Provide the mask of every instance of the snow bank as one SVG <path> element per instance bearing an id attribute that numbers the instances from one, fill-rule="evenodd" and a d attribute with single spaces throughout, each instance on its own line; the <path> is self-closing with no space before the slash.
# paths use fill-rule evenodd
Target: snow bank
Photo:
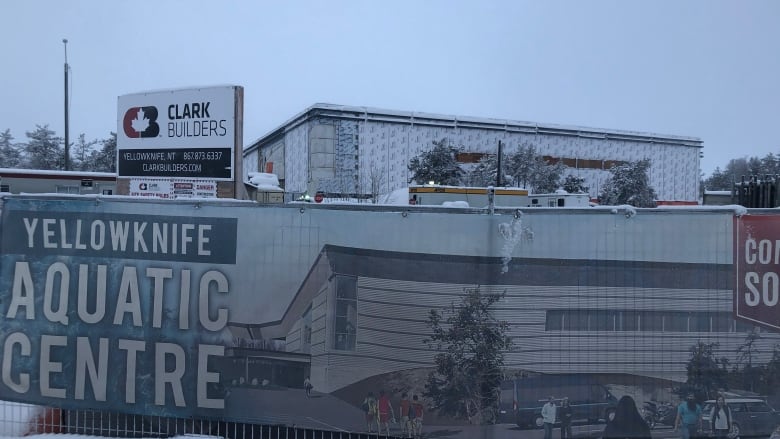
<path id="1" fill-rule="evenodd" d="M 395 190 L 388 194 L 381 195 L 377 198 L 379 198 L 379 204 L 394 205 L 409 205 L 409 194 L 408 187 L 404 187 L 399 189 Z"/>

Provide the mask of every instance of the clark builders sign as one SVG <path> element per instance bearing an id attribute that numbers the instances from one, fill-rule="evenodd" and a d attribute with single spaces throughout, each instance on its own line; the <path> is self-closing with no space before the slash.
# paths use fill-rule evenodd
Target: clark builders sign
<path id="1" fill-rule="evenodd" d="M 237 86 L 217 86 L 203 88 L 168 90 L 120 96 L 118 100 L 117 142 L 118 174 L 119 178 L 178 178 L 207 179 L 215 181 L 228 181 L 233 179 L 235 162 Z"/>
<path id="2" fill-rule="evenodd" d="M 734 257 L 736 276 L 734 311 L 736 317 L 780 332 L 780 219 L 775 215 L 744 215 L 735 219 L 734 233 L 735 233 Z"/>

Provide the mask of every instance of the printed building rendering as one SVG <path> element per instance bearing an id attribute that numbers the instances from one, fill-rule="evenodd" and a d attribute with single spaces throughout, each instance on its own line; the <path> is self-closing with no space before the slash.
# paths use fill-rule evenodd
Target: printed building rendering
<path id="1" fill-rule="evenodd" d="M 635 209 L 629 206 L 569 208 L 452 208 L 436 206 L 290 203 L 267 205 L 237 201 L 153 201 L 123 197 L 70 197 L 50 195 L 10 195 L 3 198 L 1 310 L 7 321 L 0 338 L 13 359 L 0 393 L 4 399 L 37 404 L 52 404 L 51 389 L 66 408 L 111 410 L 137 414 L 321 427 L 318 422 L 346 432 L 362 429 L 360 402 L 368 391 L 388 390 L 395 402 L 403 392 L 425 397 L 425 377 L 435 368 L 434 356 L 446 351 L 431 345 L 430 311 L 445 312 L 472 291 L 502 294 L 490 312 L 506 325 L 511 347 L 503 350 L 502 423 L 533 424 L 536 419 L 512 415 L 512 396 L 544 376 L 565 379 L 552 394 L 561 399 L 586 387 L 616 396 L 630 393 L 637 399 L 671 399 L 672 391 L 688 381 L 692 347 L 710 345 L 714 357 L 742 366 L 746 340 L 751 340 L 750 364 L 761 367 L 774 361 L 778 344 L 776 235 L 779 221 L 775 211 L 704 207 Z M 589 421 L 599 422 L 609 417 L 609 397 Z M 71 383 L 46 380 L 50 376 L 84 376 Z M 425 424 L 451 425 L 454 419 L 428 417 Z M 313 384 L 314 396 L 304 393 L 303 382 Z"/>

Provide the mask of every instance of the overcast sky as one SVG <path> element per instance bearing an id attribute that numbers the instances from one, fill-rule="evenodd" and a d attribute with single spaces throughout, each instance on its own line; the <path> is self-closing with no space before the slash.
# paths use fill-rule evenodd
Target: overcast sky
<path id="1" fill-rule="evenodd" d="M 63 38 L 68 38 L 68 61 L 71 67 L 71 139 L 84 132 L 88 139 L 105 137 L 116 128 L 117 96 L 141 91 L 194 86 L 233 84 L 245 87 L 245 146 L 316 102 L 626 130 L 699 137 L 704 141 L 702 170 L 706 175 L 732 158 L 780 153 L 777 131 L 780 119 L 780 1 L 656 1 L 469 1 L 439 0 L 379 1 L 203 1 L 3 0 L 0 4 L 0 103 L 0 131 L 9 128 L 17 141 L 26 140 L 25 133 L 44 123 L 63 136 Z"/>

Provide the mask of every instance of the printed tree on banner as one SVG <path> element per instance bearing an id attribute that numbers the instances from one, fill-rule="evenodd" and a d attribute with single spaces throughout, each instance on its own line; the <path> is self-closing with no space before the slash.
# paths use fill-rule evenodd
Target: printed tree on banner
<path id="1" fill-rule="evenodd" d="M 775 395 L 780 394 L 780 344 L 775 344 L 772 353 L 772 357 L 763 370 L 763 380 L 767 390 L 766 394 Z"/>
<path id="2" fill-rule="evenodd" d="M 425 388 L 424 396 L 432 399 L 440 414 L 468 420 L 471 424 L 486 424 L 494 422 L 497 418 L 499 389 L 503 375 L 504 357 L 503 352 L 511 348 L 511 340 L 507 335 L 509 323 L 495 319 L 492 308 L 505 294 L 485 294 L 478 288 L 467 289 L 460 303 L 451 305 L 450 309 L 444 312 L 433 309 L 429 313 L 427 324 L 433 332 L 425 343 L 439 352 L 435 357 L 436 370 L 429 375 Z"/>
<path id="3" fill-rule="evenodd" d="M 760 376 L 760 368 L 755 366 L 754 359 L 758 353 L 757 341 L 761 339 L 761 335 L 755 327 L 746 335 L 744 342 L 737 349 L 737 355 L 735 371 L 741 373 L 745 389 L 754 393 L 756 381 Z"/>
<path id="4" fill-rule="evenodd" d="M 686 366 L 687 376 L 687 380 L 685 384 L 678 389 L 677 393 L 683 397 L 686 393 L 694 392 L 699 400 L 714 398 L 720 389 L 727 389 L 728 369 L 727 371 L 728 361 L 725 357 L 717 358 L 715 353 L 720 344 L 716 342 L 706 343 L 699 341 L 689 349 L 691 356 Z"/>

